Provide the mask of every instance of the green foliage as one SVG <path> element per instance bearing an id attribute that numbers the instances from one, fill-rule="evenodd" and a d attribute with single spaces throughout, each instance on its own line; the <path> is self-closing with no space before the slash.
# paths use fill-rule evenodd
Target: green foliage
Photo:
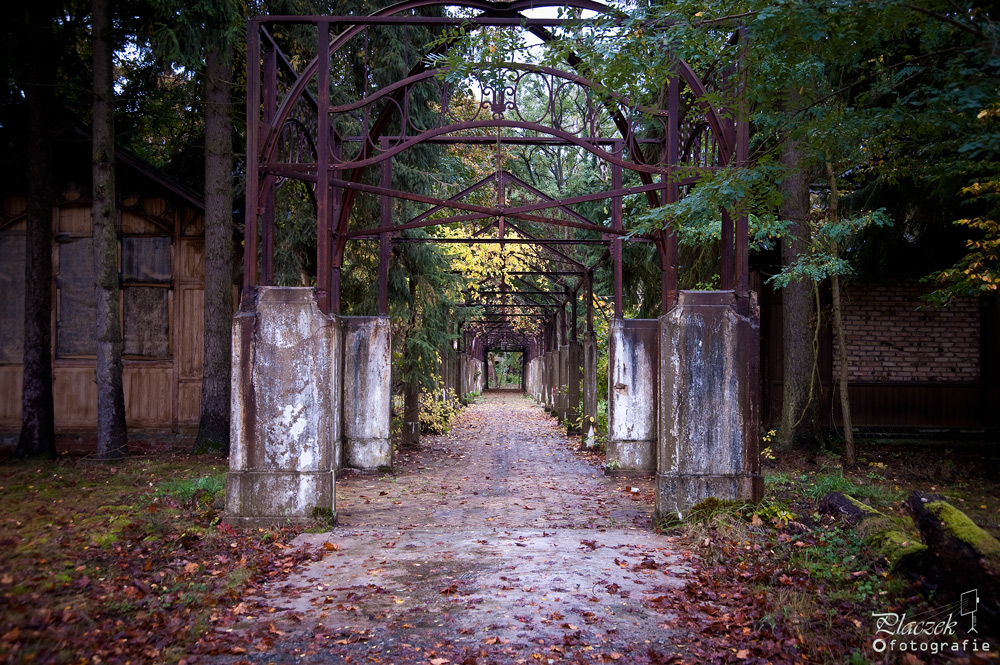
<path id="1" fill-rule="evenodd" d="M 810 477 L 808 485 L 805 490 L 805 494 L 816 501 L 830 492 L 837 492 L 854 497 L 866 498 L 881 504 L 886 504 L 899 499 L 901 494 L 884 488 L 876 484 L 867 485 L 857 484 L 843 474 L 843 469 L 838 467 L 834 473 L 821 473 Z"/>
<path id="2" fill-rule="evenodd" d="M 842 255 L 838 248 L 870 226 L 880 227 L 890 225 L 891 221 L 882 210 L 875 210 L 857 217 L 829 220 L 813 226 L 812 240 L 812 251 L 804 255 L 800 255 L 795 263 L 781 267 L 781 272 L 767 281 L 780 289 L 797 280 L 821 282 L 835 275 L 842 276 L 849 275 L 854 271 L 851 265 Z"/>
<path id="3" fill-rule="evenodd" d="M 420 408 L 419 418 L 421 425 L 421 431 L 426 433 L 443 434 L 449 431 L 452 420 L 460 410 L 462 405 L 453 391 L 450 387 L 442 400 L 441 389 L 430 391 L 422 391 L 419 398 Z"/>
<path id="4" fill-rule="evenodd" d="M 928 296 L 929 301 L 945 305 L 957 296 L 975 296 L 997 293 L 1000 288 L 1000 175 L 994 179 L 975 183 L 963 189 L 962 193 L 968 200 L 980 202 L 987 207 L 989 216 L 957 220 L 954 224 L 974 231 L 974 237 L 966 240 L 967 253 L 950 268 L 930 274 L 925 280 L 938 285 L 937 289 Z"/>
<path id="5" fill-rule="evenodd" d="M 225 491 L 225 473 L 219 473 L 212 476 L 166 481 L 159 485 L 153 497 L 170 497 L 178 503 L 188 503 L 198 492 L 205 492 L 212 496 L 219 495 Z"/>

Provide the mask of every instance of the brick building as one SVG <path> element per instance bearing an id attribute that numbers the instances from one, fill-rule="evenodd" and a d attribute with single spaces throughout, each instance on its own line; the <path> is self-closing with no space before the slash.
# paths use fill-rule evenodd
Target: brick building
<path id="1" fill-rule="evenodd" d="M 913 277 L 878 283 L 851 283 L 845 290 L 842 305 L 849 363 L 848 370 L 852 417 L 855 427 L 888 428 L 995 428 L 1000 426 L 1000 308 L 993 299 L 960 298 L 946 308 L 933 305 L 921 297 L 932 289 Z M 781 294 L 766 286 L 761 289 L 762 374 L 763 420 L 768 427 L 779 422 L 782 387 L 781 324 Z M 839 360 L 835 358 L 828 293 L 821 295 L 824 304 L 819 339 L 819 374 L 823 388 L 821 405 L 828 424 L 840 424 L 839 396 L 833 388 L 839 373 Z"/>

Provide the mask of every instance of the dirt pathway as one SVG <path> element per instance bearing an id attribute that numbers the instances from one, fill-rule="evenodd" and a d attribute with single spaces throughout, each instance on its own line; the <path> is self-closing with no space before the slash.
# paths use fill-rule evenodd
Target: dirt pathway
<path id="1" fill-rule="evenodd" d="M 651 479 L 611 479 L 532 401 L 514 393 L 491 393 L 464 411 L 448 436 L 423 437 L 421 449 L 399 455 L 395 475 L 343 474 L 337 485 L 339 524 L 332 533 L 302 535 L 298 541 L 321 549 L 326 555 L 246 603 L 242 621 L 231 629 L 229 655 L 200 662 L 302 663 L 572 663 L 579 662 L 668 663 L 682 648 L 686 637 L 674 631 L 666 600 L 689 580 L 688 554 L 651 530 Z"/>

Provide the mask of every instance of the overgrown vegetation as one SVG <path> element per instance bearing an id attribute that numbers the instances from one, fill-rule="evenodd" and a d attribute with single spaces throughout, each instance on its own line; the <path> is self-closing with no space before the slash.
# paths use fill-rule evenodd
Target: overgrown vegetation
<path id="1" fill-rule="evenodd" d="M 696 505 L 684 523 L 660 524 L 669 538 L 681 538 L 704 562 L 690 591 L 719 605 L 716 614 L 731 622 L 739 620 L 753 624 L 756 632 L 746 644 L 746 658 L 758 657 L 773 662 L 882 663 L 871 647 L 876 628 L 872 613 L 905 612 L 912 617 L 943 604 L 921 580 L 893 571 L 875 534 L 818 513 L 818 500 L 830 492 L 846 493 L 871 505 L 896 525 L 906 525 L 908 545 L 921 540 L 902 510 L 902 500 L 911 489 L 932 489 L 946 496 L 995 537 L 1000 531 L 1000 489 L 995 474 L 1000 455 L 987 447 L 924 445 L 868 445 L 860 446 L 862 469 L 846 472 L 832 459 L 811 459 L 804 455 L 784 455 L 781 461 L 766 461 L 766 499 L 758 505 L 710 499 Z M 955 463 L 972 470 L 960 478 L 950 472 Z M 744 644 L 738 640 L 731 645 L 739 652 Z"/>
<path id="2" fill-rule="evenodd" d="M 84 653 L 88 662 L 121 663 L 174 663 L 194 652 L 218 650 L 226 634 L 211 635 L 212 629 L 230 624 L 251 608 L 243 601 L 248 591 L 266 580 L 276 579 L 314 554 L 289 548 L 288 542 L 299 532 L 298 528 L 237 529 L 219 521 L 223 505 L 225 460 L 218 457 L 166 457 L 134 458 L 113 464 L 98 464 L 88 459 L 64 455 L 53 463 L 13 465 L 0 483 L 0 497 L 6 509 L 0 527 L 0 662 L 79 663 Z"/>

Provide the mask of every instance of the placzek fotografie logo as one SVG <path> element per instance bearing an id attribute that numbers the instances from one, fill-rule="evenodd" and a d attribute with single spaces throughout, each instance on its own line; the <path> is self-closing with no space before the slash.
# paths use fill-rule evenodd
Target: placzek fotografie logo
<path id="1" fill-rule="evenodd" d="M 921 614 L 911 616 L 907 613 L 871 613 L 876 621 L 876 635 L 872 642 L 872 648 L 876 653 L 909 652 L 934 654 L 988 652 L 996 649 L 988 640 L 978 638 L 977 614 L 979 603 L 978 590 L 964 592 L 958 601 L 942 608 L 930 610 Z"/>

